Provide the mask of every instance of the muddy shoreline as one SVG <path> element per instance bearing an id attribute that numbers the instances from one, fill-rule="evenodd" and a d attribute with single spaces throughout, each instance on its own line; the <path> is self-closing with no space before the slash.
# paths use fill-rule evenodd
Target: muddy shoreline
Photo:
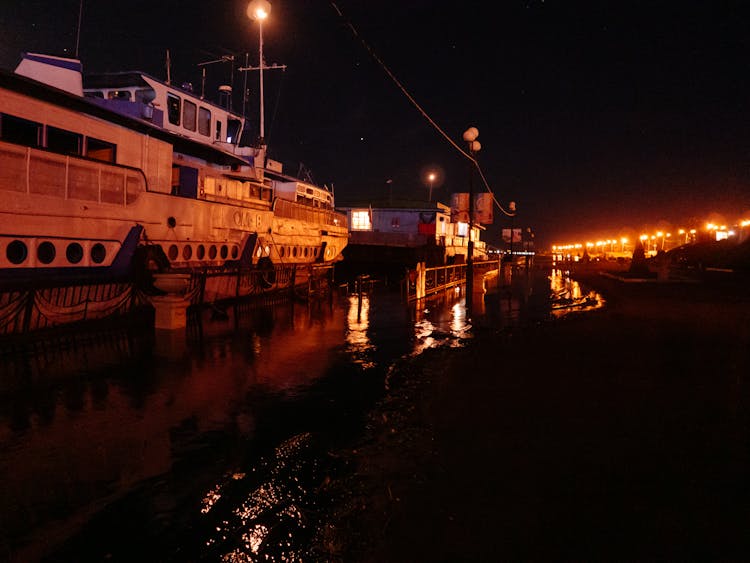
<path id="1" fill-rule="evenodd" d="M 386 396 L 369 415 L 366 436 L 350 447 L 330 453 L 344 469 L 320 488 L 325 510 L 314 547 L 319 560 L 349 562 L 628 559 L 739 559 L 747 553 L 750 497 L 745 481 L 750 465 L 748 453 L 750 346 L 750 299 L 743 290 L 744 282 L 697 284 L 625 284 L 592 270 L 576 272 L 576 279 L 604 294 L 608 304 L 603 310 L 501 331 L 479 330 L 464 348 L 434 349 L 393 367 Z"/>

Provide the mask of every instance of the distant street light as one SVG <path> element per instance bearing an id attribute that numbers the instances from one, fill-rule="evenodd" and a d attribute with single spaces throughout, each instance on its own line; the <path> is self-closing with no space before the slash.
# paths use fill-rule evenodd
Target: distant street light
<path id="1" fill-rule="evenodd" d="M 432 200 L 432 197 L 433 185 L 436 178 L 436 174 L 434 172 L 430 172 L 427 177 L 429 184 L 429 202 L 433 201 Z"/>
<path id="2" fill-rule="evenodd" d="M 466 297 L 466 308 L 469 315 L 471 314 L 473 306 L 472 300 L 473 288 L 473 219 L 474 212 L 473 189 L 473 169 L 476 163 L 476 154 L 481 148 L 480 142 L 476 140 L 479 134 L 477 127 L 469 127 L 463 134 L 463 139 L 467 144 L 471 159 L 469 174 L 469 227 L 467 247 Z"/>
<path id="3" fill-rule="evenodd" d="M 259 129 L 259 134 L 261 142 L 265 143 L 264 124 L 264 96 L 263 73 L 264 66 L 263 49 L 263 21 L 270 15 L 271 5 L 267 0 L 253 0 L 248 4 L 247 11 L 248 17 L 258 22 L 259 26 L 259 67 L 260 85 L 259 90 L 260 106 Z"/>

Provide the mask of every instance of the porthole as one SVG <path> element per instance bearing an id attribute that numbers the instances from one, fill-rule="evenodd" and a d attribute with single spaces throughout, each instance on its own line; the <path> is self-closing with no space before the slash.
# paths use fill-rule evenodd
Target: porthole
<path id="1" fill-rule="evenodd" d="M 78 242 L 74 242 L 67 245 L 66 250 L 66 257 L 68 262 L 72 264 L 76 264 L 80 263 L 83 258 L 84 252 L 82 247 Z"/>
<path id="2" fill-rule="evenodd" d="M 231 255 L 232 259 L 237 259 L 239 255 L 239 250 L 238 246 L 232 246 L 231 251 Z"/>
<path id="3" fill-rule="evenodd" d="M 174 217 L 170 216 L 167 220 L 168 227 L 172 229 L 175 228 L 176 224 L 176 220 Z"/>
<path id="4" fill-rule="evenodd" d="M 103 244 L 97 243 L 92 246 L 90 253 L 92 262 L 97 264 L 101 264 L 105 260 L 106 254 L 106 250 Z"/>
<path id="5" fill-rule="evenodd" d="M 200 244 L 202 245 L 198 245 L 196 252 L 196 255 L 199 260 L 203 260 L 206 254 L 204 245 Z"/>
<path id="6" fill-rule="evenodd" d="M 279 254 L 282 259 L 285 255 L 285 247 L 281 246 L 279 249 Z"/>
<path id="7" fill-rule="evenodd" d="M 176 260 L 178 258 L 179 254 L 179 250 L 177 246 L 178 245 L 173 244 L 169 247 L 168 252 L 168 258 L 172 261 Z"/>
<path id="8" fill-rule="evenodd" d="M 296 246 L 292 248 L 292 256 L 295 257 L 297 256 L 297 248 Z"/>
<path id="9" fill-rule="evenodd" d="M 212 260 L 216 258 L 217 254 L 217 249 L 215 245 L 211 245 L 209 249 L 209 258 Z"/>
<path id="10" fill-rule="evenodd" d="M 306 247 L 304 249 L 304 257 L 308 258 L 307 257 L 309 256 L 309 249 L 310 248 Z"/>
<path id="11" fill-rule="evenodd" d="M 25 261 L 28 255 L 27 247 L 25 243 L 19 240 L 15 240 L 9 244 L 6 250 L 6 256 L 9 261 L 14 264 L 20 264 Z"/>
<path id="12" fill-rule="evenodd" d="M 55 258 L 56 254 L 56 250 L 54 244 L 48 241 L 43 241 L 37 248 L 37 258 L 41 263 L 46 264 L 50 264 Z"/>
<path id="13" fill-rule="evenodd" d="M 183 259 L 186 260 L 190 260 L 192 256 L 193 251 L 191 245 L 185 245 L 183 248 L 183 253 L 182 251 Z"/>
<path id="14" fill-rule="evenodd" d="M 220 254 L 222 259 L 226 259 L 228 255 L 228 249 L 226 245 L 222 245 L 221 247 Z"/>

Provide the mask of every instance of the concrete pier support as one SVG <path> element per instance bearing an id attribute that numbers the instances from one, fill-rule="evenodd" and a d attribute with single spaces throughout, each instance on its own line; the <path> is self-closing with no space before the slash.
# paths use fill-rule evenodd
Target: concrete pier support
<path id="1" fill-rule="evenodd" d="M 154 328 L 159 329 L 174 330 L 185 329 L 187 325 L 187 317 L 186 313 L 190 302 L 179 295 L 169 295 L 151 297 L 151 302 L 155 309 L 155 315 Z"/>
<path id="2" fill-rule="evenodd" d="M 154 274 L 154 286 L 167 293 L 164 295 L 151 297 L 150 300 L 155 309 L 155 318 L 154 325 L 156 329 L 175 330 L 185 329 L 187 325 L 187 309 L 190 303 L 184 296 L 190 281 L 190 274 Z"/>

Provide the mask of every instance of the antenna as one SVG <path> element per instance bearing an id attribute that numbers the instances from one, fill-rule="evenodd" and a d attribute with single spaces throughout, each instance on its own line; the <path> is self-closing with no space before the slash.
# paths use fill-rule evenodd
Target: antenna
<path id="1" fill-rule="evenodd" d="M 167 85 L 171 85 L 171 67 L 170 52 L 168 48 L 166 51 L 166 69 L 167 77 L 166 81 Z"/>
<path id="2" fill-rule="evenodd" d="M 75 54 L 76 60 L 79 56 L 79 49 L 80 35 L 82 16 L 83 4 L 83 0 L 80 0 L 79 7 L 78 25 L 77 28 L 76 39 Z"/>
<path id="3" fill-rule="evenodd" d="M 234 55 L 226 55 L 218 59 L 213 60 L 200 63 L 199 62 L 197 66 L 201 67 L 202 71 L 202 78 L 201 99 L 204 99 L 205 95 L 205 84 L 206 72 L 205 67 L 208 65 L 223 62 L 234 62 Z M 233 77 L 232 75 L 231 81 L 233 82 Z M 231 104 L 229 109 L 231 112 Z M 233 69 L 231 74 L 233 74 Z"/>

